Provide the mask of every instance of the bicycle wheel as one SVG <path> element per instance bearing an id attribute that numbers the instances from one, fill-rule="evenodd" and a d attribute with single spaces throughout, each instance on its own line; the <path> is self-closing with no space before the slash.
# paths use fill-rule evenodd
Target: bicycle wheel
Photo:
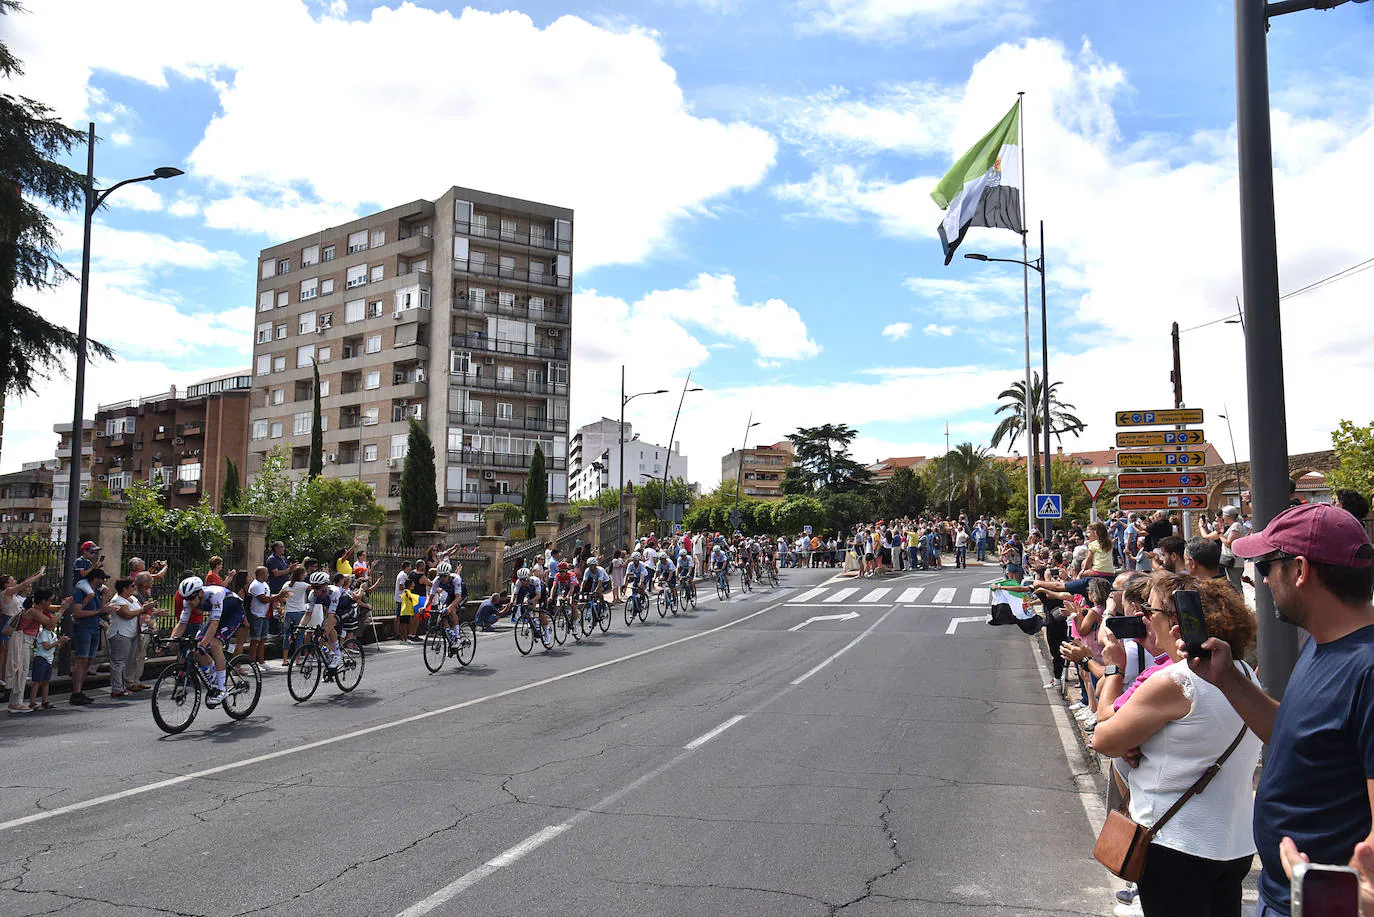
<path id="1" fill-rule="evenodd" d="M 660 590 L 656 596 L 655 606 L 660 618 L 665 617 L 667 600 L 666 588 Z"/>
<path id="2" fill-rule="evenodd" d="M 546 651 L 552 648 L 554 636 L 554 626 L 551 615 L 547 624 L 540 620 L 537 633 Z"/>
<path id="3" fill-rule="evenodd" d="M 354 637 L 341 641 L 340 648 L 343 659 L 335 676 L 336 683 L 340 690 L 347 693 L 355 689 L 361 682 L 365 666 L 365 656 L 361 646 Z"/>
<path id="4" fill-rule="evenodd" d="M 624 619 L 627 627 L 633 624 L 637 614 L 636 606 L 637 596 L 633 596 L 624 602 L 623 611 Z"/>
<path id="5" fill-rule="evenodd" d="M 312 645 L 303 645 L 293 652 L 288 670 L 288 690 L 292 698 L 298 702 L 304 702 L 314 695 L 320 682 L 324 660 L 318 649 Z"/>
<path id="6" fill-rule="evenodd" d="M 775 588 L 779 586 L 779 578 L 776 569 L 770 568 L 769 573 L 769 578 L 771 586 Z"/>
<path id="7" fill-rule="evenodd" d="M 680 593 L 679 587 L 674 587 L 670 595 L 670 602 L 669 607 L 673 615 L 677 616 L 682 599 Z"/>
<path id="8" fill-rule="evenodd" d="M 533 628 L 530 619 L 522 614 L 516 621 L 513 631 L 516 645 L 521 655 L 527 655 L 533 650 L 534 638 Z"/>
<path id="9" fill-rule="evenodd" d="M 431 628 L 425 635 L 423 647 L 423 655 L 424 663 L 429 672 L 436 673 L 441 669 L 448 654 L 449 641 L 441 628 Z"/>
<path id="10" fill-rule="evenodd" d="M 261 670 L 257 663 L 245 655 L 239 655 L 230 660 L 226 669 L 226 690 L 222 703 L 225 713 L 235 720 L 245 720 L 255 709 L 260 699 L 262 682 Z"/>
<path id="11" fill-rule="evenodd" d="M 598 602 L 598 609 L 597 622 L 603 634 L 608 633 L 610 629 L 611 621 L 611 611 L 604 599 Z"/>
<path id="12" fill-rule="evenodd" d="M 642 597 L 637 606 L 637 613 L 641 622 L 647 624 L 649 612 L 649 603 L 647 597 Z"/>
<path id="13" fill-rule="evenodd" d="M 728 580 L 718 575 L 716 581 L 717 598 L 723 601 L 728 598 L 729 593 L 728 586 Z"/>
<path id="14" fill-rule="evenodd" d="M 596 617 L 590 601 L 580 608 L 580 613 L 577 620 L 582 636 L 589 637 L 594 633 L 596 626 Z"/>
<path id="15" fill-rule="evenodd" d="M 475 624 L 470 621 L 459 625 L 459 639 L 456 656 L 460 665 L 465 667 L 474 660 L 477 641 L 477 630 Z"/>
<path id="16" fill-rule="evenodd" d="M 185 730 L 195 718 L 200 704 L 202 688 L 199 679 L 189 673 L 181 674 L 179 663 L 173 663 L 165 668 L 155 682 L 151 705 L 153 718 L 160 729 L 169 734 L 178 734 Z"/>
<path id="17" fill-rule="evenodd" d="M 561 646 L 566 642 L 569 632 L 570 620 L 566 606 L 559 606 L 550 614 L 550 625 L 554 642 Z"/>

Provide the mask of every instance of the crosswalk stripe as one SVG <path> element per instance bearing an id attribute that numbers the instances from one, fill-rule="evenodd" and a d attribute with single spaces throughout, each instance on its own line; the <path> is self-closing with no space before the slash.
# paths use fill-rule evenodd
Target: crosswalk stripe
<path id="1" fill-rule="evenodd" d="M 898 598 L 898 603 L 910 603 L 915 601 L 924 590 L 923 586 L 905 589 Z"/>
<path id="2" fill-rule="evenodd" d="M 970 602 L 973 604 L 986 604 L 991 602 L 991 593 L 989 589 L 985 588 L 975 588 L 971 590 Z"/>
<path id="3" fill-rule="evenodd" d="M 933 599 L 934 603 L 941 604 L 948 604 L 953 602 L 956 593 L 956 589 L 952 587 L 940 588 Z"/>
<path id="4" fill-rule="evenodd" d="M 875 588 L 859 600 L 862 603 L 869 603 L 876 602 L 892 590 L 889 588 Z"/>
<path id="5" fill-rule="evenodd" d="M 820 595 L 826 591 L 825 587 L 811 589 L 789 600 L 792 602 L 806 602 Z"/>
<path id="6" fill-rule="evenodd" d="M 858 588 L 846 588 L 839 590 L 833 594 L 826 597 L 823 601 L 829 603 L 833 603 L 840 602 L 846 599 L 850 596 L 858 592 Z"/>

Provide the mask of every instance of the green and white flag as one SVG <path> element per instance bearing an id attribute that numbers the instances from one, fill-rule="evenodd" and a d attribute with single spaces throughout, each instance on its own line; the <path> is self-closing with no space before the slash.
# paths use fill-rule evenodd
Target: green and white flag
<path id="1" fill-rule="evenodd" d="M 932 192 L 932 198 L 947 214 L 938 229 L 948 266 L 970 226 L 1008 229 L 1018 233 L 1023 232 L 1021 206 L 1019 133 L 1020 103 L 1019 99 L 1006 116 L 953 166 Z"/>

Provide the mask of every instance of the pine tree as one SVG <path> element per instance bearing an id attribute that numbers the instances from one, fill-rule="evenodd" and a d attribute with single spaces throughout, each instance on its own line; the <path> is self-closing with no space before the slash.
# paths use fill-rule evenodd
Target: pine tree
<path id="1" fill-rule="evenodd" d="M 308 477 L 312 479 L 321 476 L 323 469 L 323 435 L 321 413 L 320 375 L 317 362 L 312 360 L 314 379 L 314 391 L 312 425 L 311 441 L 308 466 Z"/>
<path id="2" fill-rule="evenodd" d="M 401 534 L 402 544 L 407 547 L 413 546 L 413 532 L 432 530 L 437 517 L 438 507 L 434 462 L 435 456 L 433 445 L 424 428 L 412 418 L 410 422 L 406 456 L 402 470 L 400 502 Z"/>
<path id="3" fill-rule="evenodd" d="M 219 508 L 220 513 L 235 513 L 242 499 L 239 470 L 232 458 L 225 456 L 225 477 L 221 493 Z"/>
<path id="4" fill-rule="evenodd" d="M 534 523 L 545 521 L 548 515 L 547 506 L 547 487 L 545 459 L 541 446 L 536 445 L 530 465 L 525 493 L 526 538 L 533 538 L 535 532 Z"/>

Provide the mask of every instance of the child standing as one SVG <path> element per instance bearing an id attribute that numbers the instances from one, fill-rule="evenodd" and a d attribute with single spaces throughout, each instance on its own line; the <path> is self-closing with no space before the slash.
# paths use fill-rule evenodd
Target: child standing
<path id="1" fill-rule="evenodd" d="M 67 636 L 59 636 L 51 629 L 45 626 L 39 629 L 34 648 L 31 673 L 32 684 L 30 702 L 30 707 L 34 709 L 52 709 L 54 705 L 49 700 L 49 687 L 52 675 L 55 650 L 70 640 Z M 41 706 L 39 702 L 41 694 Z"/>

